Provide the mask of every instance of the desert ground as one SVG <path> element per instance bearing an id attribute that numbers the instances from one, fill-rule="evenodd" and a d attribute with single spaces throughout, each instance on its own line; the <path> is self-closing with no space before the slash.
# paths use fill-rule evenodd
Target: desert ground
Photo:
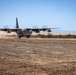
<path id="1" fill-rule="evenodd" d="M 53 38 L 55 39 L 49 38 L 50 39 L 46 38 L 29 38 L 29 39 L 22 37 L 24 38 L 19 39 L 16 37 L 11 37 L 1 36 L 0 39 L 0 75 L 76 75 L 76 39 L 57 39 Z"/>

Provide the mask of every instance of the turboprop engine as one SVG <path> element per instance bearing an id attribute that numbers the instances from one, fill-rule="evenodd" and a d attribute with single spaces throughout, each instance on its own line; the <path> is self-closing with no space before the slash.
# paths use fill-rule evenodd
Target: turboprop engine
<path id="1" fill-rule="evenodd" d="M 7 33 L 11 33 L 11 30 L 7 30 Z"/>

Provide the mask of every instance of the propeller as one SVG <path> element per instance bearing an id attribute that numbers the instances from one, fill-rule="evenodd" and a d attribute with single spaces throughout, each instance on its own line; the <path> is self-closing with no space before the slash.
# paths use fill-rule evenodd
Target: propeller
<path id="1" fill-rule="evenodd" d="M 39 28 L 37 26 L 33 26 L 32 28 Z"/>
<path id="2" fill-rule="evenodd" d="M 42 26 L 42 28 L 47 28 L 47 25 L 43 25 L 45 26 Z"/>
<path id="3" fill-rule="evenodd" d="M 8 27 L 10 26 L 6 25 L 4 26 L 5 32 L 10 33 L 11 33 L 11 30 L 7 28 L 10 28 Z"/>
<path id="4" fill-rule="evenodd" d="M 9 28 L 9 26 L 7 25 L 2 26 L 5 28 Z"/>

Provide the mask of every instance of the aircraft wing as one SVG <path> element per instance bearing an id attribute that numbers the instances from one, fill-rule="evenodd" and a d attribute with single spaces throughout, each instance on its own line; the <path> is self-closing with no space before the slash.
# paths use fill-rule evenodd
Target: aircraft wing
<path id="1" fill-rule="evenodd" d="M 27 28 L 27 30 L 31 30 L 35 32 L 46 31 L 51 32 L 51 29 L 60 29 L 58 28 L 31 28 L 33 29 Z"/>
<path id="2" fill-rule="evenodd" d="M 0 28 L 0 31 L 11 32 L 16 32 L 17 30 L 21 30 L 23 29 L 13 28 Z"/>
<path id="3" fill-rule="evenodd" d="M 31 30 L 44 30 L 42 31 L 46 30 L 53 29 L 58 29 L 56 28 L 35 28 Z"/>

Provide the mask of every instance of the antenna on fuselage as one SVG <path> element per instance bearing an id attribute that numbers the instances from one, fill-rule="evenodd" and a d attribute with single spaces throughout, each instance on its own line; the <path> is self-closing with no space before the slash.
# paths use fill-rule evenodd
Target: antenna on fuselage
<path id="1" fill-rule="evenodd" d="M 19 28 L 18 19 L 16 16 L 16 28 Z"/>

